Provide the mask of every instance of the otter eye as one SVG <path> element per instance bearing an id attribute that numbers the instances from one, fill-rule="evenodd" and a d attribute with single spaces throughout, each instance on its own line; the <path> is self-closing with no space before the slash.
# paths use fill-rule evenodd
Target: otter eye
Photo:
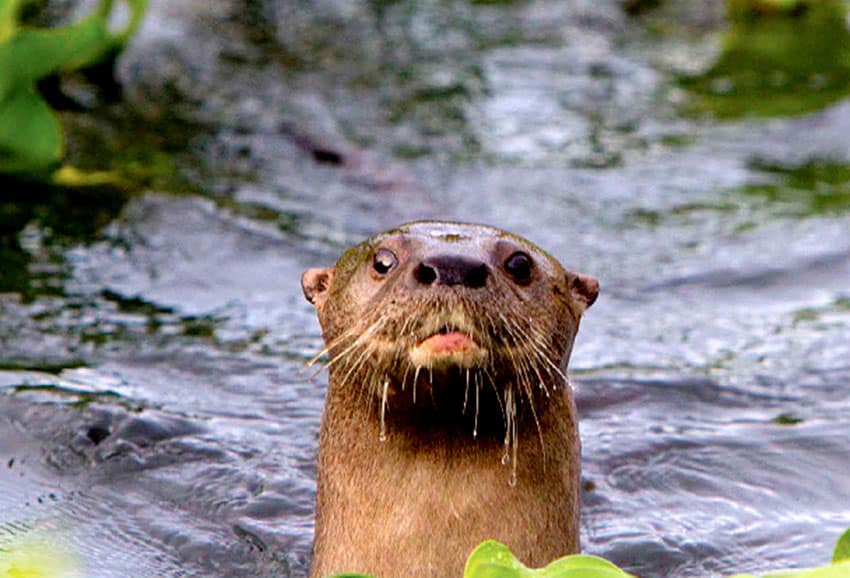
<path id="1" fill-rule="evenodd" d="M 384 248 L 376 250 L 373 260 L 373 269 L 380 275 L 384 275 L 396 266 L 397 262 L 397 258 L 393 252 Z"/>
<path id="2" fill-rule="evenodd" d="M 518 282 L 526 282 L 531 278 L 532 261 L 530 256 L 523 252 L 518 251 L 509 256 L 504 263 L 505 270 Z"/>

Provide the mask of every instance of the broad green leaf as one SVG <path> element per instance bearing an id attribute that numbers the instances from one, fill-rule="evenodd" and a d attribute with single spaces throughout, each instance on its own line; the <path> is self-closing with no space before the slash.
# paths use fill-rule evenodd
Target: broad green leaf
<path id="1" fill-rule="evenodd" d="M 587 555 L 572 555 L 561 558 L 540 569 L 529 569 L 516 559 L 506 546 L 494 541 L 490 541 L 482 543 L 469 557 L 463 578 L 625 578 L 629 576 L 615 565 L 601 558 Z"/>
<path id="2" fill-rule="evenodd" d="M 609 574 L 599 574 L 599 576 L 628 576 L 622 570 L 612 563 L 604 559 L 595 556 L 578 554 L 564 557 L 553 562 L 543 569 L 545 573 L 540 575 L 547 578 L 550 576 L 562 576 L 557 572 L 563 572 L 580 570 L 584 570 L 600 572 L 606 572 Z M 573 573 L 568 575 L 572 577 Z"/>
<path id="3" fill-rule="evenodd" d="M 33 87 L 29 86 L 11 95 L 0 106 L 0 172 L 34 172 L 47 168 L 58 162 L 62 154 L 62 132 L 60 123 L 54 114 Z"/>
<path id="4" fill-rule="evenodd" d="M 531 569 L 522 564 L 504 544 L 491 540 L 480 544 L 468 558 L 462 578 L 634 578 L 610 562 L 598 557 L 587 555 L 571 555 L 558 559 L 541 569 Z M 824 567 L 781 571 L 763 575 L 760 578 L 850 578 L 850 528 L 838 539 L 832 565 Z M 332 578 L 371 578 L 365 574 L 338 574 Z M 751 574 L 737 574 L 728 578 L 759 578 Z"/>
<path id="5" fill-rule="evenodd" d="M 479 545 L 468 558 L 464 572 L 463 578 L 528 578 L 532 576 L 529 569 L 519 562 L 505 545 L 493 540 L 488 540 Z"/>
<path id="6" fill-rule="evenodd" d="M 37 174 L 48 170 L 59 162 L 62 156 L 62 134 L 61 125 L 35 88 L 35 83 L 46 75 L 93 65 L 110 53 L 120 49 L 139 25 L 147 5 L 147 0 L 126 0 L 131 12 L 129 20 L 123 30 L 113 34 L 108 30 L 108 21 L 115 0 L 101 0 L 93 14 L 73 25 L 51 29 L 30 29 L 17 27 L 18 10 L 22 0 L 0 0 L 0 173 L 24 173 Z"/>
<path id="7" fill-rule="evenodd" d="M 22 30 L 1 49 L 9 52 L 9 58 L 13 73 L 13 80 L 19 83 L 31 82 L 63 69 L 68 70 L 91 64 L 107 49 L 111 46 L 103 20 L 98 17 L 90 17 L 74 25 L 55 29 L 34 29 Z"/>

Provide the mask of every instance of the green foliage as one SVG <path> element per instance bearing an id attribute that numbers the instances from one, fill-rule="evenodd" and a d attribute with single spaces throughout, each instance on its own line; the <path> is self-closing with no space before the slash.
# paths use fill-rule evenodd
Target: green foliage
<path id="1" fill-rule="evenodd" d="M 577 554 L 561 558 L 540 569 L 531 569 L 522 564 L 510 551 L 506 546 L 496 541 L 490 540 L 479 545 L 468 558 L 462 578 L 634 578 L 612 563 L 599 557 Z M 831 565 L 817 568 L 776 572 L 764 575 L 760 578 L 850 578 L 850 528 L 837 541 Z M 362 574 L 347 573 L 336 575 L 332 578 L 371 578 Z M 739 574 L 729 578 L 758 578 L 749 574 Z"/>
<path id="2" fill-rule="evenodd" d="M 561 558 L 540 569 L 530 569 L 517 560 L 505 545 L 491 540 L 483 543 L 476 548 L 470 556 L 465 567 L 464 578 L 625 578 L 630 576 L 612 563 L 597 557 L 586 555 L 572 555 Z"/>
<path id="3" fill-rule="evenodd" d="M 850 95 L 850 34 L 845 21 L 848 6 L 837 0 L 783 2 L 779 0 L 744 1 L 728 0 L 731 26 L 724 36 L 722 54 L 708 71 L 700 75 L 680 77 L 679 83 L 690 92 L 690 112 L 697 114 L 710 114 L 720 118 L 736 118 L 744 116 L 778 117 L 815 111 Z"/>
<path id="4" fill-rule="evenodd" d="M 801 217 L 842 214 L 850 210 L 850 164 L 843 163 L 828 159 L 810 159 L 798 165 L 786 165 L 754 161 L 750 167 L 761 171 L 772 180 L 744 186 L 741 191 L 745 196 L 758 200 L 765 201 L 772 210 L 782 215 Z"/>
<path id="5" fill-rule="evenodd" d="M 837 541 L 832 560 L 833 564 L 842 564 L 840 563 L 850 564 L 850 529 L 847 529 Z"/>
<path id="6" fill-rule="evenodd" d="M 140 23 L 148 0 L 126 0 L 131 10 L 131 16 L 126 26 L 118 32 L 111 32 L 108 24 L 115 0 L 102 0 L 93 14 L 73 25 L 54 29 L 30 29 L 22 27 L 17 22 L 18 14 L 24 0 L 0 0 L 0 173 L 15 174 L 37 174 L 47 172 L 61 160 L 63 151 L 63 136 L 61 124 L 37 90 L 35 82 L 49 75 L 92 66 L 121 49 Z"/>

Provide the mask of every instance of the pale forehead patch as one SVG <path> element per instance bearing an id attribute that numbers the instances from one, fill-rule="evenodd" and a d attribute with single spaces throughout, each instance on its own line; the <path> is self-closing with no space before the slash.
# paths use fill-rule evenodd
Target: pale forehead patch
<path id="1" fill-rule="evenodd" d="M 448 241 L 456 241 L 468 239 L 470 236 L 459 229 L 453 228 L 455 229 L 433 230 L 426 233 L 432 238 Z"/>
<path id="2" fill-rule="evenodd" d="M 430 222 L 426 221 L 411 224 L 404 228 L 410 233 L 423 235 L 431 238 L 449 242 L 454 242 L 478 238 L 482 236 L 499 236 L 503 234 L 499 229 L 481 225 L 445 222 Z"/>

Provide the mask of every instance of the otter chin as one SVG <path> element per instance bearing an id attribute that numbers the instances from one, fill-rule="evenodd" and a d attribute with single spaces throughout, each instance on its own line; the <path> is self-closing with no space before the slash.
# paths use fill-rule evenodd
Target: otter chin
<path id="1" fill-rule="evenodd" d="M 478 543 L 491 538 L 505 543 L 524 563 L 534 567 L 579 550 L 579 501 L 580 449 L 575 408 L 566 370 L 582 314 L 596 300 L 600 286 L 594 277 L 570 271 L 530 241 L 497 228 L 463 223 L 415 222 L 372 237 L 345 252 L 333 267 L 310 269 L 301 278 L 305 296 L 316 308 L 326 346 L 329 381 L 319 441 L 315 532 L 311 578 L 343 573 L 363 573 L 379 578 L 418 576 L 456 578 L 462 575 L 466 557 Z"/>

